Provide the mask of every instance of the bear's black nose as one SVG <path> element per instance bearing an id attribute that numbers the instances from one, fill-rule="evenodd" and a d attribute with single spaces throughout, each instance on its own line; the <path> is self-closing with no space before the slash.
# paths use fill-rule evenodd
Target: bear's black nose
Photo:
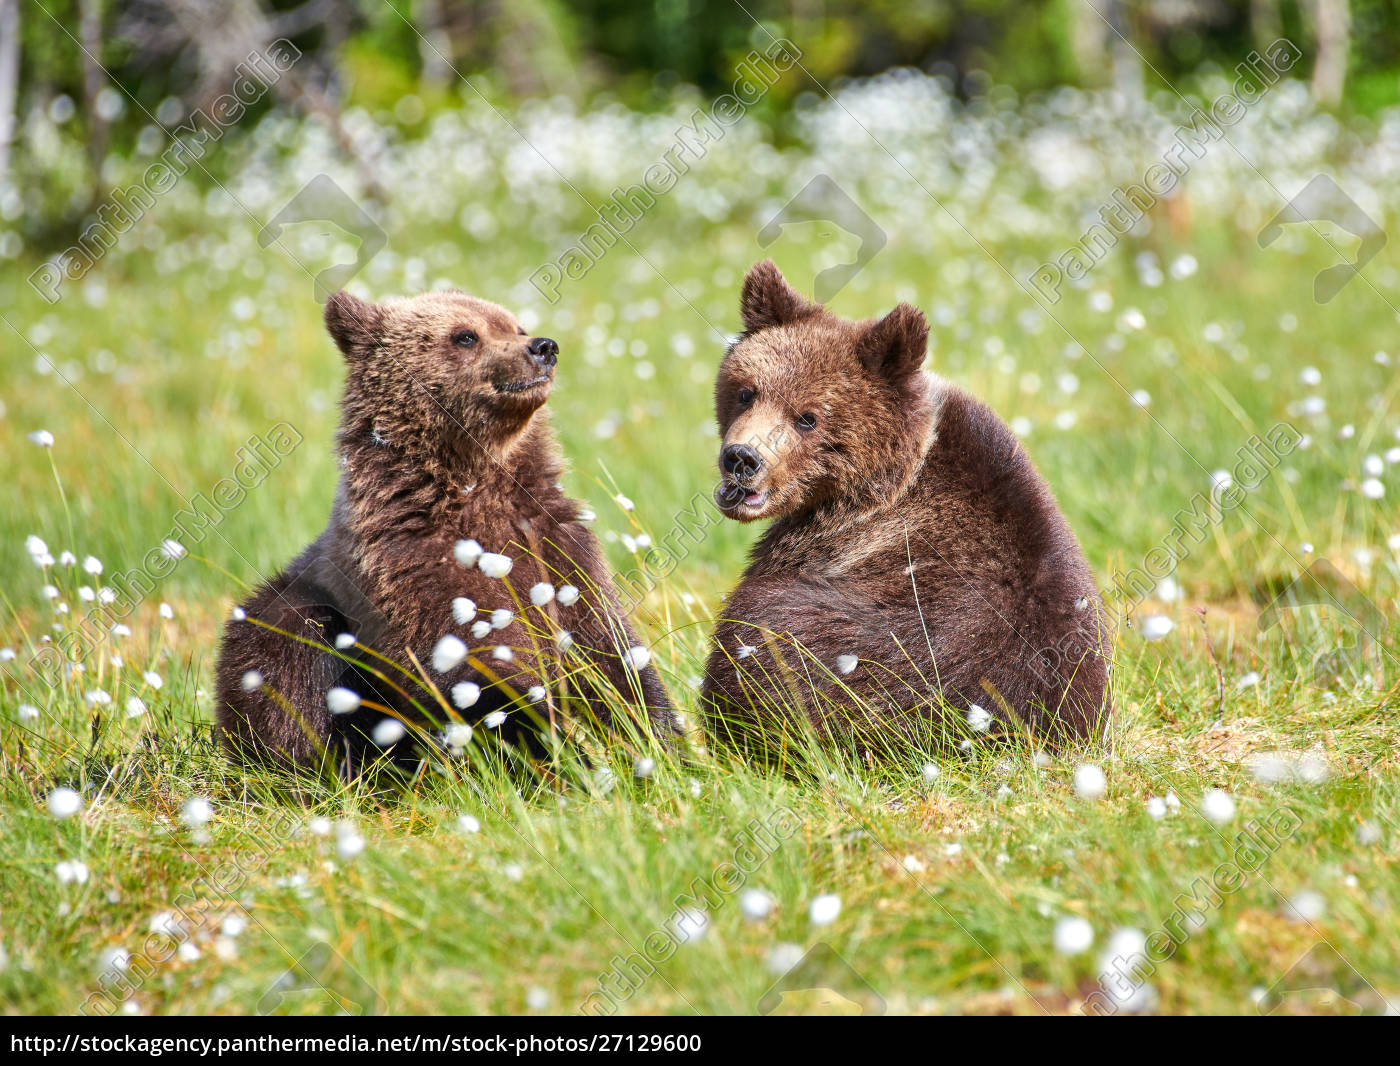
<path id="1" fill-rule="evenodd" d="M 761 469 L 763 462 L 761 457 L 755 449 L 747 445 L 737 444 L 723 447 L 720 458 L 720 465 L 723 473 L 738 479 L 752 478 Z"/>
<path id="2" fill-rule="evenodd" d="M 527 350 L 535 361 L 543 367 L 552 367 L 557 363 L 558 345 L 552 338 L 534 338 L 528 345 Z"/>

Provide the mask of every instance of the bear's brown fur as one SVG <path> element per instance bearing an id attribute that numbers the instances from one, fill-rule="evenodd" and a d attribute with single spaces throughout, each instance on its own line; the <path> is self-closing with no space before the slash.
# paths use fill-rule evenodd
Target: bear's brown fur
<path id="1" fill-rule="evenodd" d="M 506 734 L 526 716 L 514 695 L 545 684 L 551 695 L 537 706 L 541 719 L 560 709 L 564 691 L 605 722 L 609 720 L 607 686 L 644 711 L 662 734 L 674 729 L 667 698 L 653 666 L 635 670 L 624 654 L 637 643 L 616 605 L 616 593 L 596 541 L 559 485 L 560 461 L 544 405 L 553 381 L 558 346 L 547 338 L 529 338 L 514 316 L 497 305 L 454 291 L 372 305 L 341 291 L 325 305 L 325 324 L 349 365 L 337 448 L 343 472 L 327 529 L 282 573 L 256 591 L 226 628 L 217 673 L 217 721 L 227 747 L 238 756 L 304 765 L 317 761 L 325 747 L 354 765 L 380 750 L 365 739 L 384 715 L 365 706 L 350 714 L 331 714 L 326 692 L 338 685 L 413 719 L 414 711 L 395 684 L 432 708 L 426 689 L 364 652 L 368 648 L 408 669 L 413 655 L 445 698 L 462 681 L 480 685 L 480 700 L 461 711 L 468 723 L 496 710 L 508 711 Z M 464 538 L 514 560 L 506 581 L 458 561 L 454 549 Z M 442 672 L 433 667 L 433 650 L 445 634 L 454 634 L 498 677 L 495 684 L 467 660 Z M 530 617 L 532 635 L 519 617 L 478 639 L 469 627 L 500 607 L 520 613 L 507 581 Z M 540 581 L 581 590 L 577 602 L 531 605 L 529 590 Z M 562 666 L 582 656 L 597 668 L 560 686 Z M 327 648 L 343 632 L 358 638 L 349 664 Z M 464 624 L 453 616 L 457 596 L 474 601 L 478 614 Z M 549 639 L 563 629 L 574 638 L 568 659 L 559 657 Z M 497 644 L 514 649 L 510 662 L 491 658 Z M 310 638 L 307 645 L 258 624 Z"/>
<path id="2" fill-rule="evenodd" d="M 753 267 L 743 283 L 742 316 L 746 331 L 725 355 L 716 384 L 717 417 L 723 437 L 718 503 L 726 516 L 745 522 L 772 518 L 716 629 L 702 700 L 713 730 L 735 739 L 785 731 L 787 713 L 804 714 L 820 735 L 846 735 L 866 729 L 913 732 L 955 707 L 977 727 L 1024 725 L 1051 743 L 1096 734 L 1107 712 L 1108 632 L 1095 582 L 1072 532 L 1018 439 L 991 410 L 971 395 L 922 371 L 929 329 L 921 312 L 904 303 L 879 320 L 847 322 L 794 292 L 770 260 Z"/>

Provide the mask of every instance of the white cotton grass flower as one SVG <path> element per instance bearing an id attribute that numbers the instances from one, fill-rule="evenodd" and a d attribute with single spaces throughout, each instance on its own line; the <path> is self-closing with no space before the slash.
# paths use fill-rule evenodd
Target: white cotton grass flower
<path id="1" fill-rule="evenodd" d="M 243 673 L 241 680 L 241 686 L 244 691 L 251 692 L 256 691 L 262 688 L 265 682 L 264 675 L 259 671 L 255 669 L 251 669 Z"/>
<path id="2" fill-rule="evenodd" d="M 65 860 L 55 864 L 55 876 L 60 884 L 84 884 L 89 880 L 90 872 L 86 864 L 79 860 Z"/>
<path id="3" fill-rule="evenodd" d="M 59 564 L 66 567 L 71 567 L 76 565 L 77 561 L 76 555 L 70 550 L 65 549 L 59 553 L 58 560 Z"/>
<path id="4" fill-rule="evenodd" d="M 643 780 L 649 779 L 654 775 L 656 768 L 656 761 L 652 758 L 643 756 L 635 759 L 633 765 L 633 774 L 635 778 Z"/>
<path id="5" fill-rule="evenodd" d="M 812 924 L 818 926 L 826 926 L 832 924 L 840 914 L 842 906 L 841 898 L 837 895 L 828 893 L 819 895 L 810 901 L 808 912 L 809 919 Z"/>
<path id="6" fill-rule="evenodd" d="M 530 686 L 526 693 L 526 697 L 529 702 L 536 703 L 544 701 L 548 692 L 545 687 L 541 685 Z"/>
<path id="7" fill-rule="evenodd" d="M 130 696 L 126 702 L 125 706 L 128 719 L 137 718 L 147 713 L 148 709 L 147 705 L 139 696 Z"/>
<path id="8" fill-rule="evenodd" d="M 631 499 L 620 493 L 613 497 L 615 501 L 624 512 L 631 512 L 635 510 L 635 504 Z"/>
<path id="9" fill-rule="evenodd" d="M 167 620 L 173 619 L 174 613 L 172 606 L 166 602 L 162 602 L 159 606 L 158 613 L 161 618 Z M 241 621 L 245 616 L 241 609 L 236 609 L 235 618 Z"/>
<path id="10" fill-rule="evenodd" d="M 513 560 L 506 555 L 494 553 L 483 553 L 478 561 L 478 568 L 488 577 L 499 579 L 503 579 L 511 572 L 513 565 Z"/>
<path id="11" fill-rule="evenodd" d="M 434 670 L 440 673 L 445 673 L 453 669 L 466 659 L 468 654 L 468 648 L 462 640 L 454 635 L 448 634 L 440 638 L 432 651 L 432 663 Z"/>
<path id="12" fill-rule="evenodd" d="M 514 652 L 509 646 L 503 645 L 498 645 L 493 648 L 491 655 L 495 661 L 509 662 L 514 660 Z"/>
<path id="13" fill-rule="evenodd" d="M 1052 936 L 1054 948 L 1058 954 L 1070 956 L 1081 954 L 1089 949 L 1094 939 L 1093 927 L 1086 919 L 1076 916 L 1064 916 L 1056 921 Z"/>
<path id="14" fill-rule="evenodd" d="M 313 835 L 325 837 L 331 835 L 334 827 L 332 822 L 328 817 L 322 816 L 311 817 L 307 823 L 307 828 Z"/>
<path id="15" fill-rule="evenodd" d="M 372 738 L 375 744 L 381 747 L 388 747 L 396 743 L 406 735 L 406 728 L 403 722 L 397 718 L 387 717 L 380 720 L 375 726 L 372 732 Z"/>
<path id="16" fill-rule="evenodd" d="M 80 812 L 83 806 L 82 798 L 74 789 L 66 787 L 59 787 L 50 792 L 47 801 L 47 807 L 50 814 L 55 820 L 64 820 Z"/>
<path id="17" fill-rule="evenodd" d="M 836 666 L 839 673 L 843 675 L 849 675 L 857 668 L 859 661 L 858 657 L 853 654 L 842 654 L 837 657 L 836 662 Z"/>
<path id="18" fill-rule="evenodd" d="M 451 697 L 453 705 L 461 711 L 469 708 L 477 703 L 481 694 L 481 687 L 476 683 L 464 681 L 454 685 L 451 690 Z"/>
<path id="19" fill-rule="evenodd" d="M 212 804 L 208 798 L 200 796 L 195 796 L 186 801 L 181 810 L 180 820 L 187 826 L 196 829 L 201 828 L 211 821 L 214 813 Z"/>
<path id="20" fill-rule="evenodd" d="M 117 623 L 111 628 L 111 632 L 114 638 L 124 638 L 132 635 L 132 631 L 130 627 L 122 623 Z"/>
<path id="21" fill-rule="evenodd" d="M 1166 636 L 1174 629 L 1175 625 L 1171 619 L 1162 615 L 1153 615 L 1144 619 L 1141 628 L 1144 638 L 1149 641 L 1156 641 Z"/>
<path id="22" fill-rule="evenodd" d="M 1368 475 L 1374 477 L 1379 477 L 1384 473 L 1385 463 L 1379 455 L 1371 454 L 1363 459 L 1362 466 L 1363 472 Z"/>
<path id="23" fill-rule="evenodd" d="M 941 770 L 939 766 L 933 762 L 929 762 L 924 764 L 921 770 L 921 774 L 925 783 L 931 784 L 938 779 L 941 774 Z"/>
<path id="24" fill-rule="evenodd" d="M 17 713 L 19 721 L 36 721 L 40 716 L 40 712 L 38 708 L 33 705 L 21 703 L 17 708 Z"/>
<path id="25" fill-rule="evenodd" d="M 100 575 L 103 571 L 104 567 L 102 562 L 94 556 L 90 555 L 83 560 L 82 568 L 85 572 L 93 576 Z"/>
<path id="26" fill-rule="evenodd" d="M 1375 478 L 1368 478 L 1361 483 L 1360 488 L 1362 495 L 1371 500 L 1377 500 L 1382 498 L 1385 493 L 1385 486 L 1381 481 Z"/>
<path id="27" fill-rule="evenodd" d="M 366 843 L 363 837 L 352 823 L 345 821 L 340 821 L 336 827 L 336 851 L 339 858 L 343 861 L 352 861 L 364 852 Z"/>
<path id="28" fill-rule="evenodd" d="M 167 538 L 161 542 L 160 549 L 163 555 L 168 559 L 174 561 L 181 559 L 187 554 L 187 549 L 178 541 L 171 538 Z"/>
<path id="29" fill-rule="evenodd" d="M 1232 797 L 1224 791 L 1219 789 L 1210 789 L 1204 793 L 1201 803 L 1201 812 L 1209 820 L 1218 825 L 1223 825 L 1231 821 L 1236 811 L 1236 804 Z"/>
<path id="30" fill-rule="evenodd" d="M 52 448 L 55 442 L 55 438 L 51 432 L 44 429 L 39 429 L 28 434 L 28 440 L 37 447 L 46 448 Z"/>
<path id="31" fill-rule="evenodd" d="M 538 607 L 542 607 L 548 604 L 555 598 L 556 592 L 554 586 L 548 582 L 539 582 L 531 587 L 529 591 L 529 597 L 532 604 Z"/>
<path id="32" fill-rule="evenodd" d="M 562 653 L 567 653 L 572 647 L 574 643 L 574 639 L 571 633 L 566 630 L 561 630 L 556 636 L 554 642 L 557 650 Z"/>
<path id="33" fill-rule="evenodd" d="M 13 662 L 17 657 L 17 653 L 10 647 L 0 648 L 0 662 Z"/>
<path id="34" fill-rule="evenodd" d="M 547 1010 L 551 1006 L 552 997 L 548 990 L 538 985 L 534 985 L 526 990 L 525 1001 L 527 1009 L 538 1012 Z"/>
<path id="35" fill-rule="evenodd" d="M 481 723 L 488 729 L 496 730 L 506 722 L 507 715 L 504 711 L 493 711 L 484 716 Z"/>
<path id="36" fill-rule="evenodd" d="M 691 943 L 704 938 L 710 927 L 710 920 L 706 911 L 693 907 L 683 907 L 673 915 L 670 923 L 677 943 Z"/>
<path id="37" fill-rule="evenodd" d="M 1148 815 L 1155 820 L 1160 820 L 1166 816 L 1168 812 L 1165 800 L 1157 796 L 1152 796 L 1147 799 L 1145 806 Z"/>
<path id="38" fill-rule="evenodd" d="M 490 619 L 492 629 L 497 630 L 503 630 L 513 623 L 515 616 L 512 610 L 505 608 L 500 608 L 492 611 Z"/>
<path id="39" fill-rule="evenodd" d="M 573 605 L 580 598 L 580 591 L 575 585 L 567 584 L 558 589 L 555 597 L 558 605 L 567 607 Z"/>
<path id="40" fill-rule="evenodd" d="M 489 619 L 480 619 L 472 623 L 470 630 L 473 639 L 478 640 L 484 639 L 493 629 L 492 625 Z"/>
<path id="41" fill-rule="evenodd" d="M 475 618 L 477 611 L 477 604 L 468 597 L 457 597 L 452 600 L 452 614 L 455 622 L 459 625 L 467 625 Z"/>
<path id="42" fill-rule="evenodd" d="M 741 913 L 745 919 L 751 922 L 762 922 L 773 912 L 776 902 L 770 894 L 759 889 L 750 888 L 743 891 L 739 900 Z"/>
<path id="43" fill-rule="evenodd" d="M 103 706 L 110 705 L 112 701 L 110 694 L 101 689 L 96 689 L 88 691 L 85 695 L 85 698 L 89 705 L 96 706 Z"/>
<path id="44" fill-rule="evenodd" d="M 49 550 L 45 541 L 36 535 L 31 534 L 26 537 L 25 545 L 27 553 L 33 558 L 37 558 L 49 556 Z"/>
<path id="45" fill-rule="evenodd" d="M 651 653 L 647 648 L 637 645 L 628 649 L 624 656 L 624 660 L 627 666 L 634 671 L 640 671 L 645 668 L 650 661 Z"/>
<path id="46" fill-rule="evenodd" d="M 327 690 L 326 699 L 327 707 L 334 714 L 349 714 L 357 710 L 361 704 L 361 697 L 354 691 L 342 686 L 337 686 Z"/>
<path id="47" fill-rule="evenodd" d="M 459 751 L 467 746 L 471 742 L 474 731 L 471 725 L 464 723 L 450 723 L 444 730 L 444 740 L 448 747 Z"/>
<path id="48" fill-rule="evenodd" d="M 239 622 L 245 621 L 247 617 L 246 612 L 241 606 L 235 606 L 230 613 L 230 617 L 232 621 Z"/>
<path id="49" fill-rule="evenodd" d="M 469 568 L 475 567 L 484 554 L 484 550 L 479 542 L 474 539 L 463 539 L 456 542 L 453 551 L 455 560 L 464 567 Z"/>
<path id="50" fill-rule="evenodd" d="M 163 685 L 163 680 L 160 674 L 154 671 L 145 671 L 143 674 L 143 679 L 147 685 L 156 690 L 160 690 Z"/>
<path id="51" fill-rule="evenodd" d="M 779 942 L 770 949 L 765 959 L 765 966 L 770 974 L 777 976 L 783 976 L 793 970 L 802 960 L 804 956 L 804 950 L 800 945 L 789 942 Z"/>
<path id="52" fill-rule="evenodd" d="M 478 818 L 470 814 L 461 814 L 457 820 L 456 825 L 459 831 L 470 834 L 475 834 L 480 833 L 482 827 Z"/>
<path id="53" fill-rule="evenodd" d="M 355 634 L 344 632 L 337 635 L 334 641 L 334 645 L 337 650 L 344 651 L 353 648 L 357 641 Z"/>
<path id="54" fill-rule="evenodd" d="M 1320 920 L 1325 916 L 1327 908 L 1325 898 L 1319 893 L 1310 889 L 1304 889 L 1291 896 L 1283 908 L 1284 916 L 1290 920 L 1303 923 L 1310 923 Z"/>
<path id="55" fill-rule="evenodd" d="M 1100 767 L 1091 763 L 1082 763 L 1075 769 L 1073 784 L 1074 790 L 1079 798 L 1086 800 L 1099 800 L 1106 794 L 1107 788 L 1106 776 Z"/>
<path id="56" fill-rule="evenodd" d="M 989 730 L 993 719 L 989 712 L 978 704 L 972 704 L 967 712 L 966 719 L 969 727 L 976 732 L 985 732 Z"/>

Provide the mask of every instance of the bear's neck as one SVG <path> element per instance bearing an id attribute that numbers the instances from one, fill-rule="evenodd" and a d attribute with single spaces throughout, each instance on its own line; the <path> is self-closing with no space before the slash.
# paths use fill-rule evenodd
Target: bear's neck
<path id="1" fill-rule="evenodd" d="M 486 442 L 455 425 L 396 427 L 374 418 L 364 423 L 347 422 L 342 428 L 338 448 L 343 474 L 343 493 L 348 508 L 344 516 L 353 529 L 373 527 L 382 530 L 398 522 L 403 530 L 434 531 L 459 516 L 522 495 L 538 495 L 556 482 L 560 472 L 551 430 L 543 413 L 538 413 L 505 441 Z"/>

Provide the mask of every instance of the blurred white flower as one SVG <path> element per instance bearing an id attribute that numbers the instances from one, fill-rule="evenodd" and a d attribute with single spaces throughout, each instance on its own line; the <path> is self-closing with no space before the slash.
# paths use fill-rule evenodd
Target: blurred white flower
<path id="1" fill-rule="evenodd" d="M 434 670 L 440 673 L 446 673 L 453 669 L 466 659 L 469 649 L 459 638 L 451 634 L 447 634 L 440 638 L 432 651 L 432 663 Z"/>
<path id="2" fill-rule="evenodd" d="M 514 563 L 511 558 L 502 554 L 490 553 L 483 553 L 478 561 L 479 569 L 488 577 L 502 579 L 510 573 Z"/>
<path id="3" fill-rule="evenodd" d="M 1093 927 L 1086 919 L 1076 916 L 1065 916 L 1057 920 L 1053 932 L 1054 949 L 1059 953 L 1065 955 L 1076 955 L 1088 950 L 1094 939 Z"/>
<path id="4" fill-rule="evenodd" d="M 352 690 L 341 686 L 336 686 L 327 691 L 326 698 L 327 707 L 334 714 L 348 714 L 357 710 L 361 703 L 361 697 Z"/>

